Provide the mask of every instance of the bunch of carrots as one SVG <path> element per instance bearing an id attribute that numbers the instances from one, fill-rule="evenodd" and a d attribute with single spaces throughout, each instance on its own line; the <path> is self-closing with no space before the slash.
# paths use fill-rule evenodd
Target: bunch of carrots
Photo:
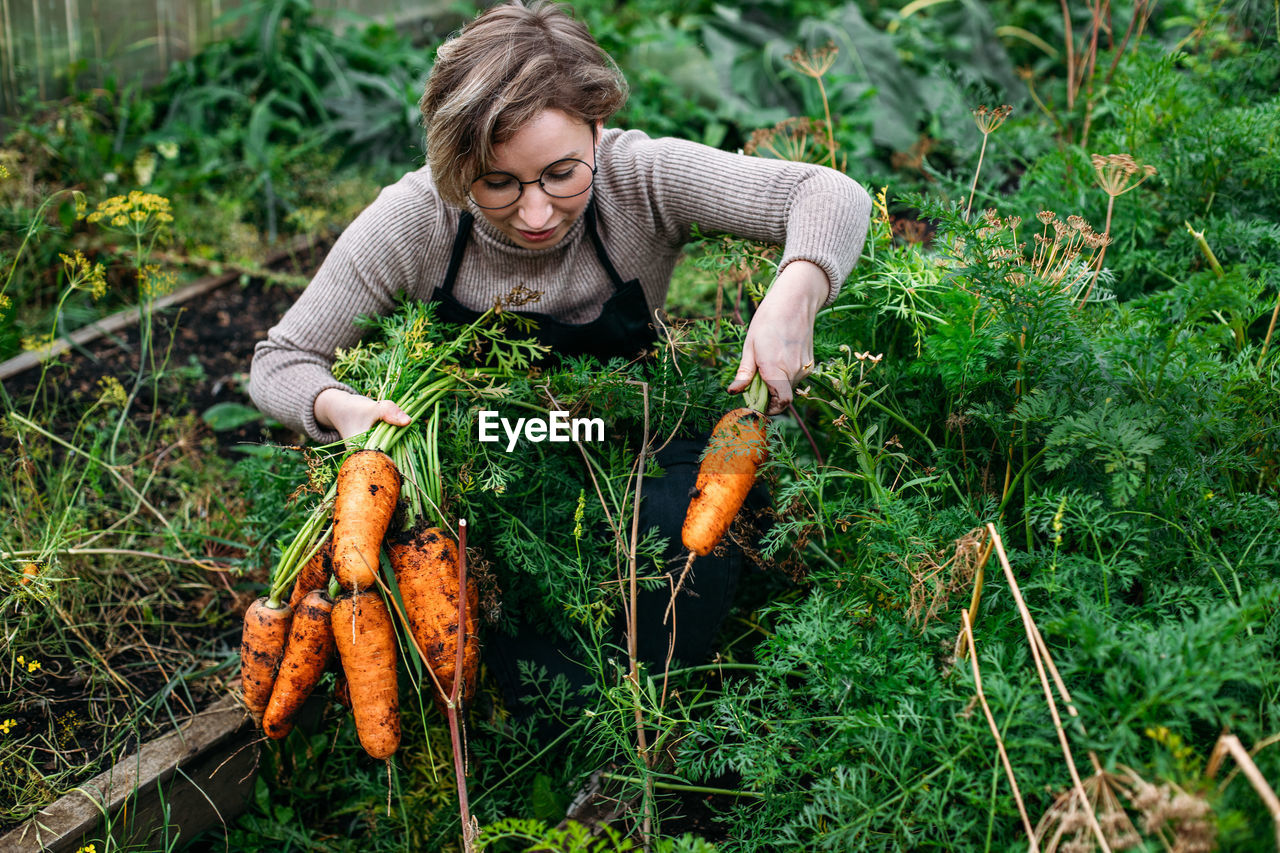
<path id="1" fill-rule="evenodd" d="M 313 508 L 278 560 L 267 595 L 256 600 L 246 612 L 241 647 L 244 703 L 269 737 L 279 739 L 288 735 L 301 708 L 333 661 L 338 661 L 338 697 L 345 693 L 362 747 L 374 758 L 387 759 L 399 747 L 400 731 L 395 610 L 434 682 L 440 706 L 452 716 L 462 698 L 473 694 L 478 665 L 475 585 L 465 581 L 464 553 L 443 528 L 437 441 L 440 403 L 451 393 L 483 393 L 511 372 L 508 368 L 459 368 L 457 358 L 484 333 L 484 316 L 443 344 L 428 344 L 422 331 L 430 324 L 429 307 L 394 319 L 401 327 L 388 330 L 391 344 L 353 357 L 369 373 L 369 359 L 376 355 L 382 382 L 368 389 L 373 396 L 393 398 L 414 422 L 406 428 L 377 424 L 345 458 L 324 498 Z M 384 545 L 399 594 L 399 603 L 378 573 Z M 404 518 L 400 529 L 393 529 L 393 520 Z M 516 342 L 528 352 L 529 342 Z"/>
<path id="2" fill-rule="evenodd" d="M 253 603 L 246 613 L 241 647 L 243 695 L 247 707 L 269 737 L 280 739 L 289 733 L 301 707 L 332 663 L 338 662 L 339 695 L 344 685 L 360 742 L 369 755 L 384 760 L 398 749 L 400 737 L 395 611 L 434 682 L 440 707 L 453 718 L 460 700 L 474 694 L 478 665 L 475 586 L 465 578 L 465 540 L 460 547 L 444 528 L 437 445 L 441 403 L 452 393 L 488 393 L 522 361 L 511 356 L 501 369 L 461 369 L 452 360 L 471 346 L 482 329 L 483 317 L 444 346 L 419 348 L 412 333 L 399 328 L 380 386 L 368 388 L 371 396 L 393 398 L 414 421 L 409 428 L 378 424 L 345 457 L 330 488 L 283 551 L 267 594 Z M 724 414 L 710 436 L 681 536 L 692 558 L 709 554 L 724 536 L 755 481 L 756 469 L 767 458 L 767 389 L 758 378 L 746 394 L 747 405 Z M 398 587 L 400 606 L 378 572 L 384 547 Z"/>
<path id="3" fill-rule="evenodd" d="M 350 454 L 342 464 L 336 481 L 332 524 L 298 574 L 288 602 L 273 601 L 271 595 L 258 599 L 247 611 L 242 642 L 243 691 L 246 704 L 269 738 L 282 739 L 292 729 L 297 713 L 336 655 L 360 742 L 369 755 L 383 760 L 395 752 L 400 743 L 399 692 L 395 629 L 378 574 L 381 550 L 386 543 L 410 635 L 446 702 L 473 693 L 478 664 L 474 585 L 468 583 L 466 599 L 460 601 L 461 580 L 457 544 L 440 528 L 421 528 L 386 538 L 401 493 L 401 476 L 390 456 L 378 449 L 363 449 Z M 455 691 L 460 642 L 463 678 Z"/>

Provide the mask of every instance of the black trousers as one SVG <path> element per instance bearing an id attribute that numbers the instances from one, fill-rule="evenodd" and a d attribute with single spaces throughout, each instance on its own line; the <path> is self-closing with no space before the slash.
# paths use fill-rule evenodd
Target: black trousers
<path id="1" fill-rule="evenodd" d="M 698 471 L 698 458 L 705 443 L 700 440 L 676 439 L 655 456 L 664 476 L 645 478 L 641 491 L 640 531 L 656 526 L 669 545 L 665 554 L 669 583 L 661 589 L 640 590 L 636 608 L 637 658 L 647 664 L 650 672 L 661 672 L 671 649 L 672 666 L 705 662 L 733 601 L 745 559 L 741 548 L 729 542 L 716 553 L 695 560 L 676 597 L 671 618 L 664 623 L 664 616 L 671 601 L 671 590 L 679 579 L 688 553 L 681 543 L 681 529 Z M 495 630 L 485 637 L 483 654 L 486 665 L 501 689 L 508 711 L 519 716 L 522 697 L 536 692 L 519 678 L 521 660 L 546 669 L 549 679 L 562 674 L 575 692 L 594 680 L 582 662 L 575 660 L 562 639 L 525 621 L 518 625 L 514 634 Z M 617 647 L 626 649 L 625 624 L 617 624 L 612 639 Z M 752 504 L 767 499 L 760 485 L 752 494 Z M 652 574 L 652 568 L 640 567 L 641 574 Z"/>

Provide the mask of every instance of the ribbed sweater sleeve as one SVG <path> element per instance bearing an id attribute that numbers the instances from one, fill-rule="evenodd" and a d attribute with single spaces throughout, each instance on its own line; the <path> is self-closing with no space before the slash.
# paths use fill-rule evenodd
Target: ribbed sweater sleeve
<path id="1" fill-rule="evenodd" d="M 724 233 L 783 246 L 778 272 L 794 260 L 806 259 L 826 271 L 830 285 L 828 304 L 834 301 L 862 251 L 872 205 L 867 191 L 846 175 L 825 166 L 745 156 L 674 138 L 652 139 L 636 131 L 622 133 L 609 151 L 611 184 L 620 208 L 636 211 L 648 209 L 652 226 L 674 243 L 682 244 L 688 241 L 693 223 L 704 233 Z"/>
<path id="2" fill-rule="evenodd" d="M 319 426 L 314 415 L 314 398 L 326 388 L 352 389 L 333 378 L 331 367 L 336 351 L 356 344 L 365 330 L 355 323 L 358 316 L 388 314 L 399 291 L 425 299 L 420 272 L 425 247 L 422 235 L 443 233 L 440 220 L 446 216 L 442 205 L 416 181 L 403 180 L 388 188 L 345 229 L 304 292 L 255 350 L 250 373 L 250 395 L 257 408 L 320 442 L 337 441 L 338 433 Z"/>

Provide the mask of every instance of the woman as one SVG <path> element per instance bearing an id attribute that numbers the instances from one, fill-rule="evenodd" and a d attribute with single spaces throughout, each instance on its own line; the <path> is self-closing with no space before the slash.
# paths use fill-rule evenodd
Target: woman
<path id="1" fill-rule="evenodd" d="M 261 410 L 322 443 L 357 434 L 382 421 L 401 426 L 410 420 L 393 402 L 360 396 L 331 376 L 334 349 L 351 347 L 361 335 L 356 316 L 391 311 L 396 292 L 440 301 L 439 319 L 469 322 L 519 285 L 541 295 L 527 310 L 538 322 L 537 335 L 558 353 L 632 356 L 655 343 L 655 315 L 663 306 L 673 269 L 695 223 L 705 233 L 720 232 L 784 245 L 778 275 L 750 323 L 731 393 L 739 393 L 758 372 L 770 388 L 769 414 L 781 412 L 792 399 L 792 386 L 811 368 L 815 312 L 834 299 L 860 252 L 869 219 L 870 198 L 856 182 L 826 167 L 741 156 L 689 142 L 603 127 L 627 98 L 620 71 L 582 25 L 554 4 L 516 2 L 487 10 L 441 47 L 420 104 L 427 133 L 427 165 L 387 188 L 345 231 L 302 296 L 256 349 L 251 371 L 251 395 Z M 698 563 L 699 585 L 719 593 L 713 607 L 726 610 L 737 568 L 726 564 L 718 574 L 710 559 Z M 709 636 L 689 640 L 676 657 L 697 658 L 711 642 Z M 686 500 L 688 486 L 662 478 Z M 693 620 L 713 631 L 716 618 Z"/>
<path id="2" fill-rule="evenodd" d="M 590 351 L 589 341 L 614 340 L 616 354 L 634 356 L 634 343 L 654 341 L 653 319 L 664 303 L 672 271 L 695 223 L 701 230 L 783 244 L 778 276 L 750 323 L 731 394 L 742 391 L 757 371 L 770 387 L 770 414 L 781 412 L 792 399 L 792 386 L 811 368 L 815 312 L 834 299 L 862 249 L 871 201 L 858 183 L 825 167 L 737 155 L 676 139 L 651 139 L 638 131 L 604 130 L 604 124 L 624 103 L 627 89 L 619 70 L 580 24 L 555 5 L 515 3 L 492 8 L 441 47 L 420 104 L 427 132 L 427 165 L 387 188 L 345 231 L 303 295 L 256 349 L 251 371 L 251 396 L 262 411 L 324 443 L 362 432 L 380 420 L 403 426 L 409 419 L 391 402 L 363 398 L 331 376 L 333 351 L 354 345 L 363 331 L 352 322 L 360 314 L 389 312 L 397 290 L 422 299 L 439 298 L 453 319 L 472 316 L 491 307 L 518 283 L 542 294 L 535 308 L 543 337 L 563 353 Z"/>

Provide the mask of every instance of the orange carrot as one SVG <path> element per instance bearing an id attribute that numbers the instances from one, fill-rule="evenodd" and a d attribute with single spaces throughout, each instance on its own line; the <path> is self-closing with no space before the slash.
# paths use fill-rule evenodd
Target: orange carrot
<path id="1" fill-rule="evenodd" d="M 365 591 L 338 600 L 333 607 L 332 620 L 335 642 L 347 681 L 357 733 L 361 744 L 369 755 L 377 759 L 387 758 L 397 750 L 400 739 L 400 727 L 396 663 L 396 640 L 389 610 L 377 592 Z"/>
<path id="2" fill-rule="evenodd" d="M 333 529 L 333 570 L 344 590 L 355 593 L 374 586 L 382 541 L 395 509 L 400 489 L 401 477 L 390 457 L 378 450 L 361 450 L 349 455 L 342 465 L 337 476 Z"/>
<path id="3" fill-rule="evenodd" d="M 332 561 L 332 550 L 333 540 L 330 536 L 302 569 L 299 574 L 289 600 L 289 605 L 296 608 L 299 602 L 311 591 L 325 589 L 333 570 Z"/>
<path id="4" fill-rule="evenodd" d="M 396 577 L 410 627 L 444 693 L 438 700 L 451 695 L 457 662 L 459 588 L 457 546 L 445 531 L 437 527 L 399 534 L 388 541 L 388 555 Z M 467 699 L 474 694 L 479 661 L 479 644 L 475 614 L 478 606 L 478 593 L 475 583 L 469 579 L 467 586 L 466 627 L 464 644 L 462 696 Z"/>
<path id="5" fill-rule="evenodd" d="M 245 614 L 241 648 L 242 676 L 242 689 L 245 703 L 255 720 L 260 723 L 269 702 L 277 672 L 289 632 L 293 610 L 287 605 L 277 608 L 270 607 L 266 597 L 261 597 L 251 604 Z"/>
<path id="6" fill-rule="evenodd" d="M 732 410 L 723 416 L 712 431 L 704 458 L 700 465 L 694 494 L 687 512 L 682 531 L 682 543 L 698 556 L 706 556 L 715 548 L 736 516 L 753 484 L 758 466 L 767 459 L 767 420 L 756 411 L 745 407 Z"/>
<path id="7" fill-rule="evenodd" d="M 263 727 L 266 734 L 273 739 L 281 739 L 289 733 L 303 704 L 314 689 L 334 653 L 335 643 L 330 619 L 334 604 L 322 590 L 316 589 L 304 596 L 295 608 L 288 640 L 273 689 L 263 719 Z"/>

